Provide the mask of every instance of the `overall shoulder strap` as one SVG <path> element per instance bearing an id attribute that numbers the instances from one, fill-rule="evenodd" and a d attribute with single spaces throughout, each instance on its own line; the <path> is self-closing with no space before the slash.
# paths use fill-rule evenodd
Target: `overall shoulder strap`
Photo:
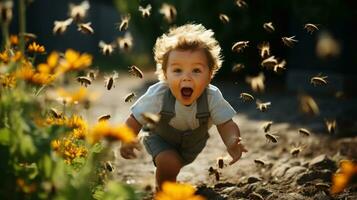
<path id="1" fill-rule="evenodd" d="M 207 89 L 205 89 L 201 96 L 198 98 L 197 105 L 197 111 L 196 118 L 199 119 L 199 122 L 201 126 L 203 123 L 207 123 L 208 119 L 210 116 L 209 108 L 208 106 Z"/>
<path id="2" fill-rule="evenodd" d="M 171 118 L 175 116 L 175 101 L 176 101 L 169 88 L 168 88 L 163 97 L 163 104 L 162 109 L 160 113 L 161 114 L 161 118 L 163 121 L 167 121 L 171 120 Z"/>

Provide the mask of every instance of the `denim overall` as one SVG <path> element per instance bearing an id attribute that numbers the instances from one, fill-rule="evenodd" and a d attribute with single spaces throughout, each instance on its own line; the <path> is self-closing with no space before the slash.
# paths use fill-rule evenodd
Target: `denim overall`
<path id="1" fill-rule="evenodd" d="M 148 152 L 152 156 L 154 160 L 157 155 L 161 152 L 167 150 L 176 150 L 182 159 L 182 164 L 186 165 L 192 162 L 203 149 L 205 147 L 208 137 L 208 120 L 210 116 L 207 99 L 207 93 L 205 89 L 203 93 L 198 99 L 197 102 L 197 112 L 196 117 L 199 121 L 199 127 L 195 129 L 191 130 L 182 131 L 175 128 L 169 125 L 170 120 L 175 116 L 175 103 L 176 99 L 168 88 L 164 95 L 163 100 L 163 106 L 161 112 L 160 111 L 161 118 L 159 122 L 154 131 L 150 132 L 148 136 L 145 137 L 143 141 L 146 148 Z"/>

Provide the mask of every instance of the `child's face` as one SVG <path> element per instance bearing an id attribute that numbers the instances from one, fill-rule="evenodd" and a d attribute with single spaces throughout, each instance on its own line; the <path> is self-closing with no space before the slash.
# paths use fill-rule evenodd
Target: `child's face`
<path id="1" fill-rule="evenodd" d="M 207 87 L 211 80 L 211 72 L 208 66 L 207 56 L 203 50 L 174 50 L 169 53 L 167 64 L 167 67 L 165 73 L 166 80 L 172 93 L 179 102 L 184 105 L 190 105 L 197 100 L 199 96 L 203 93 L 204 89 Z"/>

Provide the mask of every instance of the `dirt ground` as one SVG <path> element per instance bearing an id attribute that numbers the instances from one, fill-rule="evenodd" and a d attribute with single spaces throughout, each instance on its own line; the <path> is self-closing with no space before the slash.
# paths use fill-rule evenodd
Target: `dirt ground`
<path id="1" fill-rule="evenodd" d="M 257 110 L 254 102 L 242 102 L 239 98 L 240 92 L 250 92 L 250 90 L 241 84 L 228 83 L 217 81 L 213 83 L 218 86 L 226 98 L 238 112 L 233 120 L 239 125 L 244 143 L 249 152 L 245 154 L 236 164 L 219 169 L 217 165 L 217 157 L 224 157 L 227 164 L 230 160 L 225 149 L 224 145 L 215 127 L 210 128 L 210 137 L 206 147 L 193 163 L 183 168 L 178 177 L 179 181 L 191 183 L 198 188 L 198 193 L 203 195 L 208 199 L 326 199 L 357 199 L 357 186 L 356 181 L 343 192 L 334 196 L 330 196 L 331 177 L 338 167 L 340 159 L 357 159 L 357 119 L 356 115 L 357 105 L 355 98 L 346 98 L 338 99 L 325 95 L 315 96 L 321 111 L 319 116 L 308 116 L 299 112 L 298 107 L 297 94 L 290 92 L 273 91 L 256 96 L 263 100 L 272 102 L 271 107 L 264 113 Z M 147 74 L 143 80 L 123 74 L 119 74 L 119 78 L 114 89 L 108 91 L 104 89 L 104 82 L 99 82 L 91 86 L 90 90 L 98 91 L 101 95 L 97 102 L 87 113 L 89 122 L 94 122 L 99 115 L 112 114 L 111 123 L 122 123 L 129 114 L 132 103 L 124 103 L 124 97 L 131 92 L 135 92 L 138 98 L 156 78 L 153 74 Z M 115 156 L 113 163 L 115 167 L 114 176 L 118 179 L 148 192 L 144 198 L 151 199 L 150 193 L 155 186 L 154 175 L 155 168 L 145 149 L 138 153 L 138 158 L 133 160 L 126 160 L 121 157 L 114 148 Z M 278 139 L 277 143 L 268 142 L 262 127 L 267 121 L 273 121 L 270 131 L 277 131 Z M 325 118 L 336 118 L 338 128 L 335 134 L 328 134 L 324 122 Z M 299 128 L 305 128 L 311 131 L 311 136 L 303 136 L 297 132 Z M 291 155 L 291 148 L 301 145 L 301 152 L 296 156 Z M 208 172 L 210 167 L 218 170 L 219 180 Z M 254 162 L 255 158 L 263 161 L 265 165 L 259 165 Z"/>

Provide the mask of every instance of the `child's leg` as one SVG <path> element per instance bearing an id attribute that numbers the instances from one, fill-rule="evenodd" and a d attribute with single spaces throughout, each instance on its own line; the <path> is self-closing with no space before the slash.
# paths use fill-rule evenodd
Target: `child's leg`
<path id="1" fill-rule="evenodd" d="M 183 165 L 182 164 L 182 159 L 178 153 L 176 151 L 172 150 L 161 151 L 155 158 L 156 170 L 156 183 L 160 190 L 163 182 L 168 181 L 176 182 L 176 178 L 179 172 Z"/>

